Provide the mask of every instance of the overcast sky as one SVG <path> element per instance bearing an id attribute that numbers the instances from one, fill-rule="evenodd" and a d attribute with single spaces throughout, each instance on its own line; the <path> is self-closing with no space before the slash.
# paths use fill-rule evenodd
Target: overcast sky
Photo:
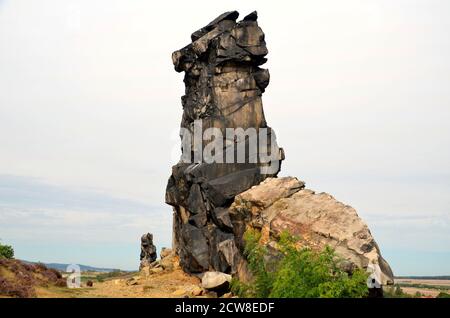
<path id="1" fill-rule="evenodd" d="M 259 23 L 266 35 L 271 82 L 263 97 L 266 118 L 286 153 L 281 175 L 298 177 L 314 190 L 327 192 L 355 208 L 370 228 L 396 275 L 450 275 L 450 1 L 387 0 L 295 1 L 217 1 L 114 1 L 0 0 L 0 238 L 15 247 L 17 257 L 23 259 L 136 269 L 139 261 L 139 236 L 148 231 L 153 232 L 158 248 L 171 245 L 171 208 L 163 203 L 166 183 L 177 157 L 172 154 L 180 146 L 177 135 L 182 113 L 180 97 L 184 92 L 183 75 L 172 70 L 171 53 L 189 43 L 191 34 L 226 10 L 238 10 L 242 17 L 256 9 L 259 15 Z"/>

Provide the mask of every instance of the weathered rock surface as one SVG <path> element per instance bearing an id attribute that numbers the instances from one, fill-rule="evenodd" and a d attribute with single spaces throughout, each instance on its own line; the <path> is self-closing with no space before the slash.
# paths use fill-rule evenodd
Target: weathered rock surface
<path id="1" fill-rule="evenodd" d="M 225 290 L 227 290 L 231 281 L 232 277 L 232 276 L 224 273 L 211 271 L 207 271 L 209 272 L 204 273 L 202 277 L 202 282 L 201 284 L 204 289 L 216 291 Z"/>
<path id="2" fill-rule="evenodd" d="M 337 201 L 330 195 L 305 189 L 304 183 L 294 178 L 276 178 L 285 154 L 273 138 L 275 134 L 267 125 L 262 106 L 262 95 L 269 83 L 269 71 L 259 67 L 266 62 L 267 49 L 263 32 L 258 25 L 256 12 L 251 13 L 237 23 L 238 12 L 232 11 L 223 14 L 191 35 L 192 43 L 173 53 L 172 58 L 176 72 L 184 72 L 185 94 L 182 98 L 183 116 L 181 121 L 182 155 L 180 162 L 173 167 L 166 191 L 166 202 L 173 207 L 173 251 L 178 255 L 182 269 L 190 273 L 206 273 L 202 278 L 207 279 L 216 272 L 236 274 L 245 281 L 250 277 L 242 252 L 244 248 L 243 234 L 248 227 L 259 228 L 262 232 L 262 243 L 273 246 L 278 235 L 285 230 L 301 237 L 303 243 L 313 248 L 320 248 L 329 244 L 346 262 L 346 269 L 376 267 L 381 270 L 380 283 L 388 284 L 393 282 L 393 275 L 389 266 L 381 256 L 380 251 L 367 226 L 358 216 L 354 209 Z M 251 147 L 253 139 L 247 135 L 227 134 L 228 128 L 255 129 L 258 133 L 267 129 L 268 136 L 255 147 Z M 222 134 L 206 140 L 195 141 L 196 129 L 200 129 L 200 137 L 207 128 L 214 128 Z M 222 142 L 209 157 L 203 157 L 212 140 Z M 246 151 L 243 156 L 238 153 L 239 146 L 245 146 Z M 273 156 L 269 161 L 263 160 L 269 151 Z M 229 154 L 236 161 L 228 162 Z M 186 132 L 195 138 L 185 138 Z"/>
<path id="3" fill-rule="evenodd" d="M 324 193 L 317 193 L 304 187 L 304 183 L 292 177 L 285 178 L 268 178 L 260 184 L 236 196 L 234 202 L 229 209 L 230 215 L 235 228 L 235 237 L 242 237 L 243 231 L 248 227 L 260 229 L 262 234 L 262 243 L 271 244 L 283 231 L 287 231 L 293 235 L 298 236 L 303 244 L 313 248 L 323 248 L 326 244 L 333 248 L 339 256 L 346 260 L 349 272 L 356 267 L 363 268 L 380 266 L 380 283 L 384 285 L 393 283 L 393 274 L 391 268 L 381 255 L 380 249 L 372 236 L 368 227 L 353 208 L 338 201 L 328 194 Z M 242 241 L 237 244 L 243 249 Z"/>
<path id="4" fill-rule="evenodd" d="M 284 156 L 282 149 L 277 146 L 273 131 L 267 125 L 264 115 L 261 96 L 269 82 L 269 71 L 258 67 L 266 62 L 267 50 L 263 32 L 258 25 L 256 12 L 251 13 L 241 21 L 237 22 L 238 12 L 233 11 L 222 14 L 206 26 L 193 33 L 191 37 L 192 43 L 173 53 L 172 58 L 176 72 L 185 72 L 185 94 L 182 98 L 183 114 L 181 125 L 182 130 L 195 138 L 196 126 L 200 120 L 201 137 L 208 128 L 214 128 L 220 131 L 221 137 L 215 136 L 197 143 L 193 140 L 186 141 L 182 138 L 182 157 L 179 163 L 172 168 L 172 174 L 169 179 L 166 192 L 166 202 L 174 207 L 174 227 L 173 248 L 179 256 L 182 268 L 189 272 L 198 273 L 210 270 L 229 272 L 237 254 L 234 244 L 234 236 L 227 209 L 236 195 L 259 183 L 267 177 L 276 176 L 280 168 L 280 163 Z M 267 132 L 265 142 L 258 138 L 259 142 L 255 148 L 251 146 L 255 139 L 245 135 L 236 134 L 228 135 L 227 128 L 253 129 L 257 134 Z M 214 148 L 214 161 L 209 157 L 204 157 L 207 141 L 221 141 L 221 147 Z M 238 149 L 245 145 L 246 152 L 240 155 Z M 272 154 L 273 160 L 266 161 L 268 153 Z"/>
<path id="5" fill-rule="evenodd" d="M 160 253 L 161 258 L 159 262 L 160 266 L 165 270 L 171 271 L 172 270 L 179 268 L 179 259 L 175 252 L 170 249 L 166 248 L 163 248 Z"/>
<path id="6" fill-rule="evenodd" d="M 140 270 L 141 268 L 151 266 L 149 265 L 155 261 L 156 261 L 157 255 L 156 251 L 156 247 L 153 243 L 153 236 L 151 233 L 147 233 L 141 236 L 141 242 L 140 264 Z"/>

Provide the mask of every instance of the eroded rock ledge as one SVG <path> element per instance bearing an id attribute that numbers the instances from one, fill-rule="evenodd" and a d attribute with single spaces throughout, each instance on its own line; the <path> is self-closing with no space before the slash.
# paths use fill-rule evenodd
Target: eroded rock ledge
<path id="1" fill-rule="evenodd" d="M 303 245 L 315 248 L 323 248 L 326 244 L 334 248 L 339 256 L 346 260 L 346 269 L 350 272 L 356 267 L 367 269 L 368 266 L 380 269 L 380 283 L 384 285 L 393 284 L 393 273 L 388 263 L 383 259 L 379 248 L 368 227 L 353 208 L 338 201 L 327 193 L 316 193 L 310 189 L 306 189 L 304 183 L 293 177 L 286 177 L 282 178 L 268 178 L 260 184 L 236 196 L 234 201 L 229 210 L 230 215 L 236 237 L 242 238 L 243 232 L 249 227 L 260 229 L 262 233 L 262 244 L 273 245 L 281 232 L 286 231 L 300 238 Z M 242 239 L 236 243 L 242 252 L 243 246 Z"/>

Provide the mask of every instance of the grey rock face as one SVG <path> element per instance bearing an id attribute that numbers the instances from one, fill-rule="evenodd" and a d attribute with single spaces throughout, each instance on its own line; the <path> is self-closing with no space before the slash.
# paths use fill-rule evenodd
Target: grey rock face
<path id="1" fill-rule="evenodd" d="M 183 156 L 179 163 L 172 168 L 172 174 L 169 179 L 166 192 L 166 203 L 172 205 L 174 210 L 174 249 L 180 258 L 180 264 L 185 271 L 196 273 L 211 270 L 225 272 L 235 271 L 235 259 L 232 255 L 236 250 L 232 226 L 227 209 L 236 195 L 259 183 L 268 177 L 276 176 L 280 168 L 280 163 L 284 156 L 282 149 L 278 147 L 274 138 L 274 133 L 267 125 L 264 115 L 261 96 L 269 82 L 269 71 L 258 67 L 266 62 L 267 50 L 263 32 L 258 25 L 256 12 L 253 12 L 237 23 L 238 12 L 232 11 L 221 15 L 208 24 L 191 35 L 192 43 L 173 53 L 172 58 L 176 72 L 184 72 L 185 94 L 182 98 L 183 114 L 180 127 L 194 136 L 196 123 L 201 120 L 200 128 L 202 132 L 210 128 L 218 129 L 221 133 L 223 147 L 215 150 L 215 155 L 224 159 L 211 162 L 202 157 L 198 159 L 199 152 L 202 156 L 208 140 L 200 141 L 200 146 L 193 141 L 185 144 L 182 138 Z M 251 138 L 247 136 L 227 135 L 227 128 L 253 129 L 258 133 L 266 130 L 268 136 L 266 142 L 260 142 L 256 148 L 251 147 Z M 274 170 L 263 170 L 272 164 L 260 159 L 262 154 L 267 155 L 269 147 L 274 150 Z M 244 156 L 239 157 L 239 146 L 246 146 Z M 234 161 L 226 160 L 230 153 Z M 186 150 L 188 145 L 192 151 Z M 238 158 L 244 159 L 236 163 Z"/>
<path id="2" fill-rule="evenodd" d="M 153 243 L 153 236 L 151 233 L 147 233 L 141 236 L 141 242 L 140 264 L 140 270 L 144 267 L 149 266 L 154 262 L 156 261 L 157 257 L 156 247 Z"/>

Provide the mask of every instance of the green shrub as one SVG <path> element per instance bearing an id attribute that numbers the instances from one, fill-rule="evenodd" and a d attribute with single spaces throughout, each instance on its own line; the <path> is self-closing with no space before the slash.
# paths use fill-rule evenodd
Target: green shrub
<path id="1" fill-rule="evenodd" d="M 124 275 L 126 273 L 119 270 L 112 270 L 114 271 L 102 273 L 96 276 L 97 277 L 93 277 L 90 279 L 95 279 L 99 282 L 104 282 L 104 281 L 115 277 L 119 277 Z"/>
<path id="2" fill-rule="evenodd" d="M 445 292 L 440 292 L 436 298 L 450 298 L 450 294 L 449 294 Z"/>
<path id="3" fill-rule="evenodd" d="M 388 287 L 383 288 L 383 297 L 386 298 L 413 298 L 413 295 L 408 294 L 404 292 L 399 284 L 395 284 L 395 285 Z"/>
<path id="4" fill-rule="evenodd" d="M 14 250 L 11 246 L 7 245 L 4 245 L 0 243 L 0 258 L 5 258 L 10 259 L 14 258 Z"/>
<path id="5" fill-rule="evenodd" d="M 338 258 L 332 248 L 326 247 L 321 251 L 315 251 L 309 248 L 298 249 L 296 245 L 297 239 L 286 233 L 282 234 L 278 243 L 279 255 L 271 255 L 266 247 L 259 244 L 260 235 L 258 231 L 250 230 L 245 233 L 244 238 L 246 243 L 245 252 L 250 270 L 253 275 L 253 280 L 249 285 L 236 281 L 232 281 L 232 289 L 234 293 L 242 297 L 250 297 L 297 298 L 357 298 L 367 296 L 368 292 L 367 282 L 368 274 L 362 270 L 356 269 L 350 277 L 340 266 L 342 260 Z"/>

